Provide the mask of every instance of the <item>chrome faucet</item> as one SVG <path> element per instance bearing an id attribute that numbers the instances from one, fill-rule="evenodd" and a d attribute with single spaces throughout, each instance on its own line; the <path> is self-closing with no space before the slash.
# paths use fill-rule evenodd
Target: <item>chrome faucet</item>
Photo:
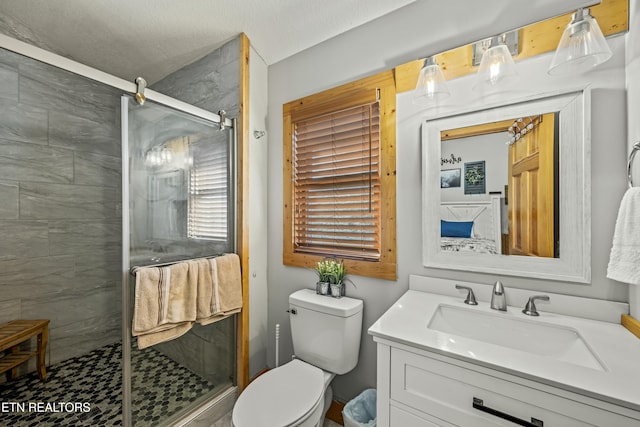
<path id="1" fill-rule="evenodd" d="M 478 304 L 475 297 L 473 290 L 469 287 L 456 284 L 455 287 L 457 289 L 463 289 L 468 291 L 466 299 L 464 301 L 465 304 L 472 305 L 476 305 Z"/>
<path id="2" fill-rule="evenodd" d="M 495 310 L 503 311 L 507 311 L 507 307 L 505 291 L 503 286 L 500 281 L 496 281 L 493 288 L 490 307 Z"/>
<path id="3" fill-rule="evenodd" d="M 525 314 L 531 316 L 539 316 L 539 314 L 536 308 L 534 301 L 537 300 L 548 301 L 550 300 L 549 296 L 545 295 L 538 295 L 534 296 L 531 296 L 522 311 Z"/>

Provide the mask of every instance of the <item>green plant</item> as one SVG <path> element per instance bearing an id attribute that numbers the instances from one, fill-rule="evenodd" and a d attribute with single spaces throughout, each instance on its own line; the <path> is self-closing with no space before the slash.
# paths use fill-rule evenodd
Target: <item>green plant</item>
<path id="1" fill-rule="evenodd" d="M 328 262 L 331 260 L 321 260 L 316 265 L 315 270 L 318 276 L 318 282 L 330 282 L 330 277 L 332 270 L 331 264 Z"/>
<path id="2" fill-rule="evenodd" d="M 330 283 L 335 284 L 341 285 L 344 281 L 345 276 L 346 272 L 344 265 L 342 261 L 337 262 L 336 260 L 331 263 Z"/>
<path id="3" fill-rule="evenodd" d="M 343 261 L 334 259 L 325 259 L 318 262 L 315 269 L 318 276 L 318 280 L 321 282 L 328 282 L 332 284 L 341 284 L 345 282 L 346 270 Z"/>

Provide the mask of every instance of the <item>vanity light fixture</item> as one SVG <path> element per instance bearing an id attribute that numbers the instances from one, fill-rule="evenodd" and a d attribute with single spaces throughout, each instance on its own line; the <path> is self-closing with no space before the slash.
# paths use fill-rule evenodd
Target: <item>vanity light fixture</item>
<path id="1" fill-rule="evenodd" d="M 585 71 L 607 61 L 611 58 L 612 53 L 595 18 L 591 14 L 588 8 L 579 8 L 572 16 L 571 21 L 565 29 L 563 33 L 555 53 L 547 73 L 551 75 L 567 74 Z"/>
<path id="2" fill-rule="evenodd" d="M 443 74 L 434 57 L 430 56 L 424 60 L 424 64 L 420 71 L 413 99 L 414 104 L 426 106 L 429 105 L 434 105 L 440 100 L 449 96 L 450 92 Z"/>
<path id="3" fill-rule="evenodd" d="M 151 167 L 156 167 L 163 166 L 169 164 L 173 160 L 173 156 L 171 152 L 166 145 L 161 146 L 157 146 L 150 149 L 146 152 L 144 160 L 145 165 Z"/>
<path id="4" fill-rule="evenodd" d="M 482 56 L 478 72 L 479 80 L 475 87 L 486 85 L 490 87 L 510 81 L 515 80 L 518 76 L 512 55 L 505 43 L 505 34 L 492 37 L 490 43 L 489 47 Z"/>

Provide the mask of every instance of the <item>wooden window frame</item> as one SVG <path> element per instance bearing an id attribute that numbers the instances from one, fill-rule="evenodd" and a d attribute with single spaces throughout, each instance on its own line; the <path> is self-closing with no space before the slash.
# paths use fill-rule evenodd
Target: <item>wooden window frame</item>
<path id="1" fill-rule="evenodd" d="M 392 280 L 397 280 L 396 218 L 396 90 L 394 72 L 390 70 L 293 101 L 283 105 L 283 265 L 313 268 L 317 262 L 328 256 L 295 252 L 293 234 L 294 217 L 293 154 L 293 126 L 296 121 L 360 105 L 370 101 L 373 94 L 379 93 L 380 113 L 380 153 L 381 207 L 380 258 L 376 260 L 363 260 L 343 258 L 348 274 Z M 337 253 L 336 257 L 341 258 Z"/>

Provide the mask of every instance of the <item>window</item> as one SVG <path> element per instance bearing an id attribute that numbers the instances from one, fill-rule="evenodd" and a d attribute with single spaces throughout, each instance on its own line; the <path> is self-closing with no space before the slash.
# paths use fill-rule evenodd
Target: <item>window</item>
<path id="1" fill-rule="evenodd" d="M 328 256 L 334 256 L 343 259 L 350 274 L 392 279 L 396 279 L 395 218 L 395 86 L 392 72 L 385 72 L 380 74 L 286 104 L 283 109 L 284 127 L 284 263 L 288 265 L 313 267 L 318 260 Z"/>
<path id="2" fill-rule="evenodd" d="M 368 259 L 380 259 L 379 223 L 380 199 L 379 152 L 379 101 L 355 107 L 302 120 L 294 124 L 293 143 L 294 174 L 293 178 L 294 198 L 293 235 L 295 249 L 299 252 L 342 255 L 348 257 Z"/>

